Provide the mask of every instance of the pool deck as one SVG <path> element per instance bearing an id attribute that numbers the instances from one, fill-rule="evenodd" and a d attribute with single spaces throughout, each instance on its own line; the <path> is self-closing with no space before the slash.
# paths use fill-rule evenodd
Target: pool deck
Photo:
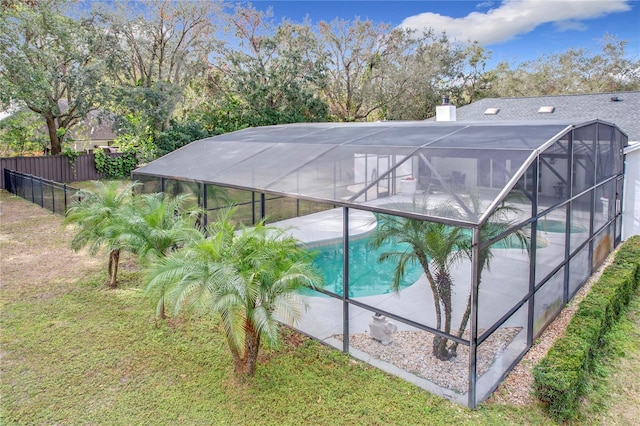
<path id="1" fill-rule="evenodd" d="M 491 274 L 498 278 L 493 286 L 485 279 L 480 290 L 480 300 L 483 313 L 479 319 L 479 326 L 489 326 L 505 312 L 499 307 L 513 305 L 512 299 L 521 297 L 518 292 L 526 293 L 529 289 L 522 289 L 517 285 L 505 286 L 504 282 L 514 282 L 513 277 L 524 273 L 528 274 L 528 258 L 525 252 L 519 249 L 503 249 L 501 255 L 493 258 L 491 272 L 486 272 L 487 277 Z M 435 324 L 434 302 L 431 290 L 425 275 L 421 274 L 420 278 L 412 285 L 398 292 L 391 291 L 391 276 L 389 280 L 389 293 L 371 296 L 355 297 L 357 301 L 404 317 L 423 324 Z M 343 241 L 343 208 L 335 208 L 324 211 L 273 223 L 271 224 L 280 228 L 286 228 L 290 234 L 311 248 Z M 341 299 L 322 297 L 304 296 L 305 302 L 311 307 L 296 327 L 307 333 L 322 340 L 343 332 Z M 460 260 L 452 272 L 453 280 L 457 285 L 453 288 L 452 303 L 455 323 L 465 310 L 471 281 L 471 266 L 469 260 Z M 354 240 L 371 235 L 376 229 L 377 222 L 374 214 L 364 210 L 349 209 L 349 239 Z M 371 312 L 351 306 L 349 324 L 351 332 L 357 333 L 368 330 Z M 369 202 L 377 205 L 410 201 L 412 197 L 401 194 Z M 546 248 L 538 253 L 541 257 L 551 259 L 559 254 L 554 250 Z M 404 325 L 398 324 L 399 328 L 403 329 Z"/>
<path id="2" fill-rule="evenodd" d="M 493 256 L 491 267 L 484 272 L 478 296 L 478 328 L 488 328 L 501 318 L 528 290 L 529 260 L 527 253 L 520 249 L 502 249 L 499 256 Z M 298 330 L 338 349 L 342 349 L 342 342 L 339 338 L 347 326 L 350 334 L 368 333 L 373 312 L 350 304 L 339 298 L 303 296 L 296 297 L 301 305 L 308 308 L 296 324 L 283 321 Z M 434 326 L 436 318 L 432 293 L 426 277 L 423 273 L 414 284 L 400 291 L 350 299 L 422 324 Z M 277 222 L 271 225 L 288 229 L 291 234 L 311 247 L 341 242 L 343 237 L 343 208 L 336 208 L 321 212 Z M 466 307 L 471 279 L 471 265 L 468 259 L 463 259 L 456 264 L 452 271 L 452 281 L 457 284 L 452 288 L 452 320 L 456 328 Z M 368 354 L 351 348 L 351 355 L 407 380 L 423 388 L 464 404 L 467 395 L 460 395 L 375 358 Z M 376 230 L 375 215 L 370 212 L 349 208 L 349 233 L 351 239 L 364 238 Z M 542 233 L 548 245 L 538 249 L 538 260 L 544 264 L 564 255 L 564 234 Z M 503 326 L 521 326 L 526 331 L 527 314 L 526 309 L 519 309 Z M 390 202 L 406 202 L 410 197 L 394 196 L 370 204 L 382 204 Z M 415 330 L 412 326 L 392 320 L 400 330 Z M 513 360 L 521 348 L 510 347 L 508 351 L 515 352 L 507 358 Z M 343 321 L 344 308 L 348 308 L 348 325 Z M 549 303 L 553 302 L 553 294 L 541 295 L 544 299 L 550 297 Z M 503 374 L 499 366 L 493 366 L 497 374 Z"/>
<path id="3" fill-rule="evenodd" d="M 316 213 L 276 222 L 269 224 L 281 228 L 287 229 L 290 234 L 297 239 L 305 243 L 306 247 L 314 247 L 336 243 L 343 242 L 343 208 L 336 208 Z M 376 229 L 377 223 L 376 219 L 373 213 L 367 211 L 357 210 L 349 210 L 349 234 L 350 238 L 355 239 L 363 238 L 369 235 Z"/>

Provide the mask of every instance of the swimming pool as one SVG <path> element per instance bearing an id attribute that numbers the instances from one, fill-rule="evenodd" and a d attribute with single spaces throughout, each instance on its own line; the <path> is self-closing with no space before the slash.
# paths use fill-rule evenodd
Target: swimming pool
<path id="1" fill-rule="evenodd" d="M 538 231 L 544 232 L 559 233 L 566 233 L 566 222 L 561 220 L 551 219 L 547 219 L 543 218 L 538 220 Z M 581 225 L 572 225 L 570 231 L 572 233 L 582 233 L 587 232 L 587 228 Z"/>
<path id="2" fill-rule="evenodd" d="M 386 252 L 411 250 L 409 244 L 388 241 L 375 250 L 370 245 L 371 236 L 350 242 L 349 255 L 349 297 L 360 297 L 391 293 L 393 278 L 397 261 L 391 259 L 380 262 L 380 255 Z M 313 262 L 315 267 L 319 270 L 324 279 L 324 285 L 323 289 L 339 295 L 343 295 L 343 247 L 342 242 L 313 248 L 313 251 L 316 255 Z M 405 274 L 400 285 L 400 289 L 407 288 L 416 282 L 424 272 L 418 262 L 408 263 L 405 269 Z M 512 235 L 493 244 L 491 248 L 504 249 L 524 249 L 519 239 Z M 322 294 L 309 289 L 303 289 L 300 294 L 316 296 L 322 296 Z M 539 239 L 537 244 L 538 248 L 546 246 L 545 242 Z M 380 215 L 378 220 L 384 220 L 384 215 Z"/>
<path id="3" fill-rule="evenodd" d="M 401 251 L 409 248 L 408 244 L 385 243 L 379 249 L 374 249 L 369 246 L 370 237 L 350 242 L 349 255 L 349 297 L 361 297 L 388 293 L 392 293 L 392 283 L 396 262 L 392 260 L 380 262 L 379 258 L 382 253 L 390 251 Z M 343 245 L 341 243 L 317 247 L 314 251 L 316 255 L 313 263 L 324 277 L 324 285 L 323 289 L 340 295 L 343 295 Z M 400 289 L 405 288 L 415 283 L 423 272 L 422 267 L 417 263 L 412 263 L 407 265 L 404 278 L 401 282 Z M 318 296 L 322 294 L 305 288 L 301 294 Z"/>

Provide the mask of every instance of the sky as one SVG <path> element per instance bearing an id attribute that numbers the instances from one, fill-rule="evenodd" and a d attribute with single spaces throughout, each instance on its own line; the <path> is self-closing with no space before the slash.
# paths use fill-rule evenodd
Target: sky
<path id="1" fill-rule="evenodd" d="M 341 0 L 264 0 L 251 2 L 258 10 L 265 10 L 271 6 L 276 22 L 284 18 L 300 23 L 307 15 L 313 24 L 322 20 L 329 21 L 337 18 L 352 20 L 357 17 L 402 27 L 421 29 L 430 27 L 439 32 L 446 31 L 449 37 L 464 43 L 470 40 L 475 40 L 492 52 L 490 66 L 504 60 L 513 65 L 545 55 L 564 52 L 570 48 L 583 48 L 594 54 L 600 53 L 602 38 L 607 34 L 629 42 L 625 50 L 631 59 L 640 59 L 640 0 L 510 0 L 494 1 L 442 0 L 437 1 Z"/>

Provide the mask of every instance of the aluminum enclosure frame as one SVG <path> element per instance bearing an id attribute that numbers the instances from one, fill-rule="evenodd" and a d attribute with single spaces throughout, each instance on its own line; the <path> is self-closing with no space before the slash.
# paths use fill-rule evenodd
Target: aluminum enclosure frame
<path id="1" fill-rule="evenodd" d="M 326 138 L 317 143 L 305 142 L 307 153 L 317 149 L 321 156 L 337 152 L 356 141 L 367 141 L 368 145 L 359 145 L 347 152 L 352 156 L 340 164 L 353 164 L 352 188 L 339 187 L 347 196 L 330 197 L 298 192 L 275 187 L 256 187 L 215 174 L 205 180 L 202 170 L 195 174 L 183 169 L 188 153 L 195 153 L 191 161 L 208 161 L 205 155 L 198 156 L 198 145 L 187 146 L 133 172 L 133 178 L 148 182 L 147 191 L 164 190 L 166 181 L 183 181 L 195 183 L 204 206 L 212 212 L 223 206 L 206 203 L 209 185 L 251 193 L 248 207 L 253 213 L 252 222 L 269 215 L 268 204 L 278 198 L 297 202 L 296 215 L 300 215 L 300 201 L 341 209 L 341 247 L 350 249 L 356 240 L 350 236 L 352 212 L 372 212 L 466 228 L 471 232 L 471 255 L 468 275 L 471 309 L 468 338 L 445 333 L 419 315 L 411 317 L 398 308 L 368 303 L 366 298 L 351 297 L 352 279 L 349 272 L 353 266 L 347 249 L 342 250 L 342 289 L 338 292 L 323 290 L 316 291 L 340 304 L 340 333 L 343 337 L 339 344 L 330 338 L 317 336 L 300 326 L 300 331 L 358 357 L 348 337 L 358 331 L 351 309 L 383 315 L 409 328 L 441 336 L 469 348 L 467 393 L 440 392 L 420 378 L 408 380 L 473 409 L 491 394 L 580 287 L 608 253 L 620 242 L 622 194 L 621 180 L 624 173 L 623 151 L 628 137 L 612 124 L 595 120 L 583 123 L 547 123 L 550 127 L 538 137 L 516 141 L 517 148 L 505 146 L 505 150 L 516 154 L 501 159 L 487 158 L 487 151 L 463 140 L 458 146 L 439 146 L 461 135 L 495 131 L 502 135 L 539 128 L 540 123 L 447 124 L 452 130 L 419 145 L 395 144 L 403 152 L 399 158 L 380 157 L 395 146 L 376 144 L 375 137 L 384 135 L 390 128 L 415 129 L 410 138 L 419 139 L 419 133 L 443 127 L 432 123 L 375 123 L 367 134 L 368 124 L 320 124 L 304 126 L 290 125 L 250 129 L 251 144 L 265 144 L 251 158 L 257 159 L 274 145 L 272 140 L 259 142 L 261 131 L 283 134 L 292 129 L 311 139 L 315 136 Z M 515 270 L 513 287 L 500 287 L 501 271 L 485 271 L 480 254 L 521 231 L 529 235 L 531 243 L 526 255 L 517 251 L 495 253 L 494 264 L 509 265 L 511 255 L 527 269 Z M 480 351 L 497 331 L 514 328 L 513 322 L 522 330 L 484 373 L 480 374 L 478 364 Z M 483 230 L 500 206 L 517 207 L 519 212 L 501 232 L 483 240 Z M 472 185 L 486 196 L 484 209 L 474 217 L 461 207 L 471 198 L 463 193 Z M 405 185 L 407 175 L 418 180 L 427 175 L 438 189 L 419 182 L 408 203 L 384 204 L 387 199 L 407 197 Z M 436 214 L 429 202 L 433 198 L 454 199 L 456 211 L 449 215 Z M 366 133 L 336 144 L 330 148 L 316 146 L 325 144 L 331 133 L 348 134 L 350 129 Z M 270 183 L 299 172 L 315 160 L 307 158 L 303 163 L 290 165 L 294 172 L 282 169 Z M 467 185 L 453 185 L 449 179 L 452 167 L 467 172 Z M 506 301 L 489 320 L 487 310 L 493 297 Z M 378 166 L 388 160 L 388 167 L 368 180 L 373 168 L 366 162 L 370 159 Z M 208 145 L 219 139 L 226 142 L 242 136 L 229 134 L 207 140 Z M 376 154 L 366 153 L 363 159 L 356 151 L 373 145 Z M 319 176 L 325 178 L 339 172 L 335 162 L 333 169 Z M 561 223 L 561 231 L 550 231 L 550 223 Z M 280 142 L 279 152 L 286 152 L 287 142 Z M 462 154 L 458 160 L 450 156 L 454 152 Z M 171 158 L 183 157 L 176 166 Z M 397 371 L 389 365 L 387 371 Z M 356 175 L 364 176 L 359 182 Z"/>

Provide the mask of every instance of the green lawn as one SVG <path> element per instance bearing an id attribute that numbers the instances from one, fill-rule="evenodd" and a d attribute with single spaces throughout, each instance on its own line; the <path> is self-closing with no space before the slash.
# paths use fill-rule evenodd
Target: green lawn
<path id="1" fill-rule="evenodd" d="M 50 245 L 58 256 L 66 256 L 63 242 L 69 237 L 60 228 L 61 218 L 1 192 L 3 215 L 0 230 L 2 254 L 1 334 L 1 400 L 0 423 L 6 425 L 42 424 L 177 425 L 213 424 L 218 425 L 278 425 L 311 424 L 315 425 L 458 424 L 553 424 L 538 406 L 516 407 L 501 405 L 483 406 L 476 411 L 451 403 L 334 350 L 285 330 L 284 337 L 289 343 L 277 351 L 263 351 L 256 376 L 252 381 L 240 381 L 233 376 L 230 356 L 215 322 L 209 318 L 180 318 L 170 323 L 155 323 L 153 303 L 142 296 L 140 273 L 127 261 L 120 275 L 121 289 L 106 290 L 103 264 L 84 267 L 74 260 L 69 276 L 32 277 L 27 256 L 16 252 L 20 247 L 28 253 L 29 242 L 38 241 L 38 252 L 45 252 Z M 6 221 L 14 203 L 27 212 L 21 220 Z"/>
<path id="2" fill-rule="evenodd" d="M 495 407 L 474 412 L 455 405 L 310 340 L 305 340 L 298 347 L 284 346 L 278 352 L 265 352 L 254 381 L 240 382 L 233 376 L 230 357 L 215 322 L 204 318 L 190 318 L 170 326 L 166 324 L 156 325 L 153 319 L 153 308 L 137 287 L 137 274 L 128 274 L 128 281 L 123 289 L 111 291 L 102 288 L 104 277 L 83 282 L 70 287 L 64 294 L 42 300 L 5 300 L 3 304 L 2 345 L 4 349 L 2 391 L 2 415 L 4 424 L 235 424 L 437 424 L 466 423 L 471 424 L 502 423 L 544 423 L 547 419 L 537 410 L 517 410 Z"/>

